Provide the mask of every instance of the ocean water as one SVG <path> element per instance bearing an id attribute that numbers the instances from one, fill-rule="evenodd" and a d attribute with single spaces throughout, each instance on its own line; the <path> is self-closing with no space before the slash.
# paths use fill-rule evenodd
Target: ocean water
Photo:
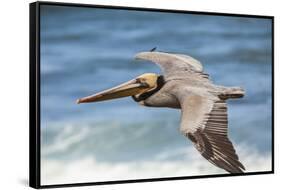
<path id="1" fill-rule="evenodd" d="M 202 158 L 189 140 L 179 133 L 180 111 L 166 108 L 148 108 L 139 106 L 130 97 L 112 101 L 90 104 L 75 104 L 77 99 L 120 84 L 146 72 L 162 73 L 155 64 L 142 61 L 134 61 L 134 55 L 139 52 L 147 51 L 155 47 L 160 51 L 175 52 L 189 55 L 201 61 L 205 70 L 216 84 L 227 86 L 242 86 L 246 91 L 246 96 L 242 99 L 228 101 L 229 127 L 229 136 L 235 147 L 241 161 L 248 171 L 264 171 L 271 170 L 271 120 L 272 88 L 271 75 L 272 71 L 271 42 L 271 20 L 267 19 L 166 13 L 54 6 L 43 5 L 41 9 L 41 112 L 41 184 L 54 184 L 152 178 L 226 173 Z"/>

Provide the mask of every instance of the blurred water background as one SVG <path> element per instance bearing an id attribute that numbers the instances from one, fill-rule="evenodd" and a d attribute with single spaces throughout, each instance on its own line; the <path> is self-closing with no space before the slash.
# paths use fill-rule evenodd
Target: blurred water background
<path id="1" fill-rule="evenodd" d="M 55 6 L 42 5 L 41 10 L 41 144 L 41 184 L 69 183 L 167 177 L 226 173 L 202 158 L 189 141 L 179 133 L 180 110 L 141 107 L 130 98 L 92 104 L 76 105 L 76 99 L 114 86 L 146 72 L 160 73 L 160 69 L 153 63 L 134 61 L 133 56 L 140 51 L 148 51 L 155 46 L 157 50 L 187 54 L 201 61 L 206 71 L 216 84 L 228 86 L 242 86 L 246 91 L 246 96 L 242 99 L 229 102 L 228 112 L 229 116 L 229 135 L 241 160 L 249 171 L 265 171 L 271 169 L 271 106 L 272 102 L 271 81 L 272 66 L 271 47 L 271 19 L 250 18 L 150 12 Z"/>

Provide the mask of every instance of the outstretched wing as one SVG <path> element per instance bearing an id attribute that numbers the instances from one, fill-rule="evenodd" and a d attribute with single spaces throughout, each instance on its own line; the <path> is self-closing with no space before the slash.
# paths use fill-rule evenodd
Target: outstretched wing
<path id="1" fill-rule="evenodd" d="M 182 99 L 181 102 L 182 112 L 181 125 L 180 129 L 183 134 L 191 140 L 196 148 L 201 154 L 202 156 L 213 164 L 231 173 L 243 173 L 244 167 L 240 161 L 231 142 L 228 137 L 227 132 L 227 127 L 228 123 L 227 116 L 227 106 L 225 101 L 219 100 L 213 100 L 207 97 L 203 97 L 195 94 L 194 95 L 190 95 Z"/>
<path id="2" fill-rule="evenodd" d="M 138 59 L 146 60 L 151 61 L 159 65 L 163 72 L 165 77 L 179 75 L 177 74 L 182 73 L 187 74 L 185 73 L 201 74 L 207 78 L 207 75 L 203 73 L 203 67 L 199 61 L 189 56 L 181 54 L 176 54 L 160 52 L 141 52 L 136 55 L 135 58 Z"/>

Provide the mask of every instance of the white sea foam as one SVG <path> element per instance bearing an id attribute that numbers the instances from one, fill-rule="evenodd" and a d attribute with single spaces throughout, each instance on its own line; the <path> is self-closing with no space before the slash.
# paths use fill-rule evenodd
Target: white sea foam
<path id="1" fill-rule="evenodd" d="M 138 179 L 166 177 L 187 176 L 217 174 L 225 173 L 225 171 L 214 166 L 199 155 L 193 147 L 188 147 L 190 148 L 176 150 L 180 152 L 185 152 L 184 159 L 175 161 L 165 161 L 166 155 L 161 155 L 156 159 L 149 161 L 123 162 L 97 162 L 95 158 L 88 156 L 78 159 L 70 161 L 50 159 L 45 158 L 41 160 L 41 181 L 43 185 L 56 184 L 89 182 L 107 181 L 118 180 Z M 271 154 L 261 154 L 244 145 L 236 146 L 241 160 L 245 166 L 247 172 L 262 171 L 266 171 L 271 170 Z M 174 152 L 173 154 L 179 154 Z"/>
<path id="2" fill-rule="evenodd" d="M 125 153 L 135 154 L 134 148 L 126 149 L 130 151 L 119 152 L 116 150 L 122 150 L 123 146 L 129 147 L 128 141 L 134 144 L 130 146 L 140 147 L 136 141 L 131 141 L 130 138 L 139 139 L 143 139 L 147 136 L 146 127 L 134 127 L 139 129 L 137 134 L 126 130 L 132 130 L 136 133 L 136 130 L 128 127 L 123 127 L 122 133 L 119 133 L 120 129 L 118 124 L 109 124 L 106 129 L 103 123 L 99 124 L 79 127 L 75 125 L 68 125 L 64 127 L 53 126 L 49 126 L 47 131 L 43 129 L 44 138 L 50 137 L 48 144 L 43 144 L 41 154 L 41 182 L 46 185 L 57 184 L 91 182 L 119 180 L 155 178 L 217 174 L 225 173 L 225 171 L 214 166 L 203 158 L 191 144 L 184 146 L 179 146 L 173 145 L 171 149 L 166 149 L 159 151 L 157 146 L 150 150 L 151 143 L 147 145 L 148 152 L 143 152 L 143 157 L 139 158 L 140 154 L 127 158 L 123 157 L 116 160 L 110 158 L 102 160 L 99 153 L 108 156 L 117 157 Z M 241 161 L 246 166 L 246 172 L 265 171 L 271 170 L 271 156 L 270 151 L 257 151 L 256 146 L 249 146 L 249 143 L 234 144 L 234 145 Z M 157 140 L 153 143 L 160 142 L 168 146 L 172 141 L 167 141 L 170 136 L 163 138 L 154 136 Z M 161 126 L 161 130 L 168 130 L 168 127 Z M 109 145 L 107 139 L 115 139 Z M 149 151 L 158 151 L 159 152 L 153 154 Z M 109 134 L 116 134 L 113 136 L 106 136 Z M 92 149 L 103 149 L 97 151 Z M 107 151 L 112 152 L 107 155 Z M 158 127 L 156 124 L 153 128 Z"/>
<path id="3" fill-rule="evenodd" d="M 43 156 L 46 155 L 58 152 L 66 151 L 68 149 L 72 147 L 70 146 L 81 141 L 86 136 L 88 132 L 88 128 L 84 128 L 80 129 L 78 133 L 74 130 L 75 127 L 70 125 L 66 127 L 65 126 L 61 132 L 55 138 L 52 144 L 44 147 L 43 151 L 41 152 Z"/>

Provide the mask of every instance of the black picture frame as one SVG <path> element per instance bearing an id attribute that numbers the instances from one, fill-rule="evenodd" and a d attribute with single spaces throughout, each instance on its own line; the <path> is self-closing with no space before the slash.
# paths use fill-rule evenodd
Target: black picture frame
<path id="1" fill-rule="evenodd" d="M 29 186 L 35 188 L 46 188 L 65 187 L 80 186 L 95 185 L 116 184 L 127 183 L 146 182 L 172 180 L 180 180 L 200 178 L 225 177 L 265 174 L 274 174 L 274 16 L 240 14 L 209 12 L 190 11 L 184 10 L 171 10 L 151 8 L 130 7 L 116 6 L 111 6 L 71 3 L 66 3 L 38 1 L 38 2 L 30 3 L 29 13 L 30 17 L 29 29 L 30 49 L 30 70 L 29 83 L 30 87 L 29 92 L 29 124 L 30 122 L 29 131 Z M 143 179 L 131 180 L 111 181 L 83 183 L 45 185 L 41 185 L 40 180 L 40 114 L 40 5 L 52 5 L 59 6 L 78 7 L 99 8 L 112 9 L 129 10 L 142 11 L 163 12 L 206 15 L 227 16 L 237 17 L 260 18 L 270 19 L 272 23 L 272 29 L 271 27 L 272 35 L 272 75 L 271 83 L 272 93 L 272 140 L 271 144 L 272 150 L 272 169 L 269 171 L 251 172 L 247 172 L 243 174 L 223 174 L 215 175 L 193 176 L 171 177 L 167 178 Z"/>

